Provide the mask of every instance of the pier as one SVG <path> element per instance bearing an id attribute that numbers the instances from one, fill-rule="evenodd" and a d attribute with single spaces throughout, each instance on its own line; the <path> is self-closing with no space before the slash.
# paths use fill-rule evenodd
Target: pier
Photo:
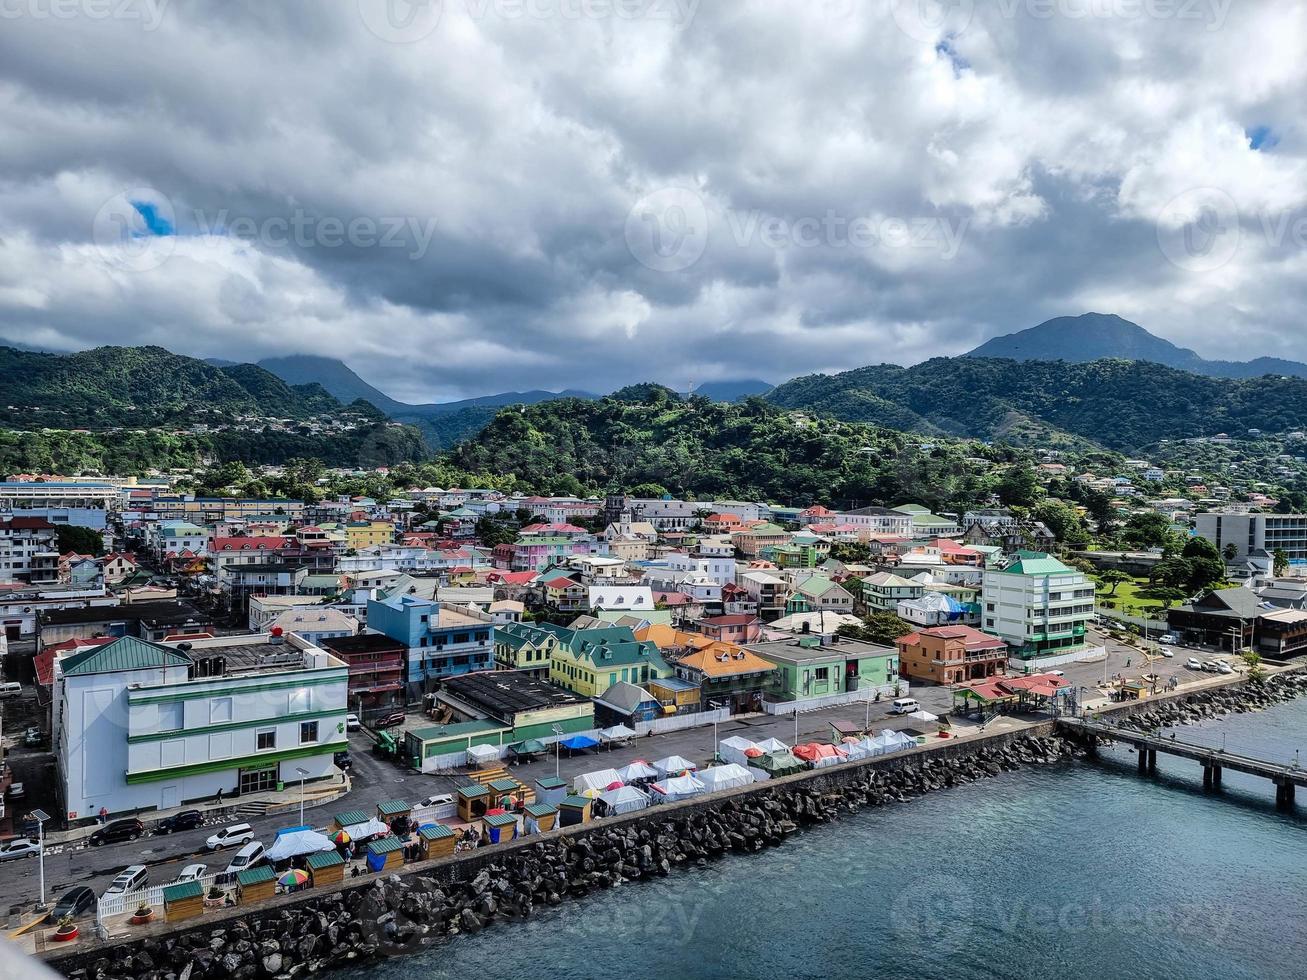
<path id="1" fill-rule="evenodd" d="M 1064 718 L 1057 721 L 1058 726 L 1069 734 L 1082 738 L 1092 748 L 1101 738 L 1134 746 L 1138 754 L 1138 771 L 1142 774 L 1156 773 L 1158 752 L 1198 762 L 1203 768 L 1203 786 L 1206 791 L 1221 787 L 1223 770 L 1228 769 L 1268 779 L 1276 787 L 1276 805 L 1282 808 L 1293 807 L 1297 786 L 1307 786 L 1307 771 L 1297 766 L 1263 760 L 1173 738 L 1122 729 L 1103 722 Z"/>

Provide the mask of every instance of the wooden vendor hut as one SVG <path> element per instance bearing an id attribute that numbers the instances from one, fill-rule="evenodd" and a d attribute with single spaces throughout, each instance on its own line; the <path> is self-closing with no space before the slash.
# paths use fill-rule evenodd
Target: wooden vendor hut
<path id="1" fill-rule="evenodd" d="M 457 791 L 457 803 L 459 820 L 470 823 L 480 819 L 491 806 L 490 797 L 490 791 L 484 786 L 476 784 L 459 787 Z"/>
<path id="2" fill-rule="evenodd" d="M 525 824 L 527 833 L 548 831 L 553 829 L 557 820 L 557 807 L 549 803 L 537 802 L 525 806 Z"/>
<path id="3" fill-rule="evenodd" d="M 515 809 L 523 795 L 523 787 L 513 778 L 500 778 L 492 781 L 487 785 L 492 795 L 492 807 L 501 807 L 507 809 Z"/>
<path id="4" fill-rule="evenodd" d="M 403 852 L 404 842 L 397 837 L 390 836 L 371 842 L 367 848 L 367 868 L 373 872 L 380 872 L 400 868 L 404 862 Z"/>
<path id="5" fill-rule="evenodd" d="M 311 854 L 306 861 L 306 865 L 309 872 L 312 886 L 319 887 L 343 882 L 345 869 L 345 861 L 338 851 L 332 850 Z"/>
<path id="6" fill-rule="evenodd" d="M 579 825 L 589 823 L 592 818 L 592 800 L 582 796 L 569 795 L 558 803 L 558 825 L 564 827 Z"/>
<path id="7" fill-rule="evenodd" d="M 418 833 L 420 846 L 422 847 L 424 859 L 429 860 L 449 856 L 454 853 L 458 835 L 449 827 L 443 824 L 429 824 L 420 828 Z"/>
<path id="8" fill-rule="evenodd" d="M 515 815 L 501 811 L 489 813 L 482 818 L 490 843 L 502 843 L 515 839 L 517 835 L 518 823 Z"/>
<path id="9" fill-rule="evenodd" d="M 189 881 L 164 887 L 162 893 L 166 921 L 172 922 L 198 917 L 204 913 L 204 887 L 197 881 Z"/>
<path id="10" fill-rule="evenodd" d="M 556 805 L 568 795 L 567 784 L 563 779 L 552 777 L 542 777 L 535 780 L 535 794 L 537 802 L 546 803 Z"/>
<path id="11" fill-rule="evenodd" d="M 275 892 L 276 876 L 271 866 L 264 865 L 237 873 L 237 895 L 239 904 L 247 904 L 272 898 Z"/>

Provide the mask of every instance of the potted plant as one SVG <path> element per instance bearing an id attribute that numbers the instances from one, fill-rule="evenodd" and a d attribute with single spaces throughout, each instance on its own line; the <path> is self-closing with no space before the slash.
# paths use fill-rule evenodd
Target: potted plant
<path id="1" fill-rule="evenodd" d="M 147 902 L 142 902 L 129 921 L 134 925 L 139 925 L 147 923 L 151 921 L 154 915 L 153 910 Z"/>
<path id="2" fill-rule="evenodd" d="M 60 942 L 65 942 L 70 941 L 76 938 L 78 934 L 78 928 L 72 919 L 71 915 L 65 915 L 59 919 L 53 937 L 53 941 Z"/>

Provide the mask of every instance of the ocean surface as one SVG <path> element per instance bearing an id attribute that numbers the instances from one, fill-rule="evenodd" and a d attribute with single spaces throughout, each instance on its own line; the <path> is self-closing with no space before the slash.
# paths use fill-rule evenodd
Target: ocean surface
<path id="1" fill-rule="evenodd" d="M 1276 812 L 1271 783 L 1227 771 L 1220 795 L 1203 795 L 1199 766 L 1159 757 L 1159 775 L 1140 779 L 1132 752 L 1114 748 L 1097 764 L 1069 764 L 1016 773 L 855 816 L 797 834 L 783 846 L 751 856 L 732 857 L 652 883 L 627 885 L 538 913 L 525 923 L 502 925 L 344 976 L 382 980 L 439 978 L 513 980 L 584 980 L 588 978 L 864 978 L 1114 977 L 1223 978 L 1307 977 L 1307 798 L 1294 814 Z M 1297 748 L 1307 753 L 1307 702 L 1184 729 L 1182 737 L 1219 744 L 1224 731 L 1228 749 L 1292 761 Z"/>

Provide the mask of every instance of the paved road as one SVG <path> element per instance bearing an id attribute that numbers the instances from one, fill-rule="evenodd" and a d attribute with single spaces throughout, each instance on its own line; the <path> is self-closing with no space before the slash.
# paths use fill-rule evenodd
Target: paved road
<path id="1" fill-rule="evenodd" d="M 170 883 L 186 863 L 205 863 L 212 872 L 224 868 L 233 851 L 213 854 L 203 850 L 204 841 L 216 827 L 235 821 L 212 818 L 204 828 L 172 835 L 146 836 L 137 841 L 92 848 L 82 842 L 49 848 L 45 861 L 48 899 L 74 885 L 87 884 L 101 894 L 117 873 L 130 864 L 147 864 L 151 885 Z M 436 793 L 451 792 L 467 778 L 413 773 L 370 754 L 371 740 L 357 733 L 350 736 L 353 786 L 350 793 L 332 803 L 305 811 L 305 823 L 323 828 L 334 813 L 353 808 L 371 811 L 378 800 L 399 798 L 414 801 Z M 653 760 L 677 753 L 703 766 L 711 761 L 715 748 L 711 725 L 652 737 L 637 738 L 627 747 L 561 759 L 559 767 L 564 778 L 599 769 L 622 766 L 638 758 Z M 0 865 L 0 907 L 31 906 L 38 898 L 38 868 L 36 859 L 19 859 Z M 761 716 L 729 721 L 717 726 L 717 739 L 737 734 L 756 740 L 774 737 L 792 745 L 796 739 L 794 717 Z M 863 721 L 867 710 L 860 704 L 801 713 L 798 718 L 799 741 L 828 740 L 831 720 Z M 298 816 L 292 812 L 247 820 L 266 845 L 278 830 L 296 824 Z M 947 711 L 952 701 L 947 688 L 917 687 L 912 692 L 928 711 Z M 538 776 L 553 775 L 556 761 L 551 757 L 532 764 L 509 767 L 527 785 Z M 872 723 L 888 718 L 889 700 L 871 706 Z"/>

